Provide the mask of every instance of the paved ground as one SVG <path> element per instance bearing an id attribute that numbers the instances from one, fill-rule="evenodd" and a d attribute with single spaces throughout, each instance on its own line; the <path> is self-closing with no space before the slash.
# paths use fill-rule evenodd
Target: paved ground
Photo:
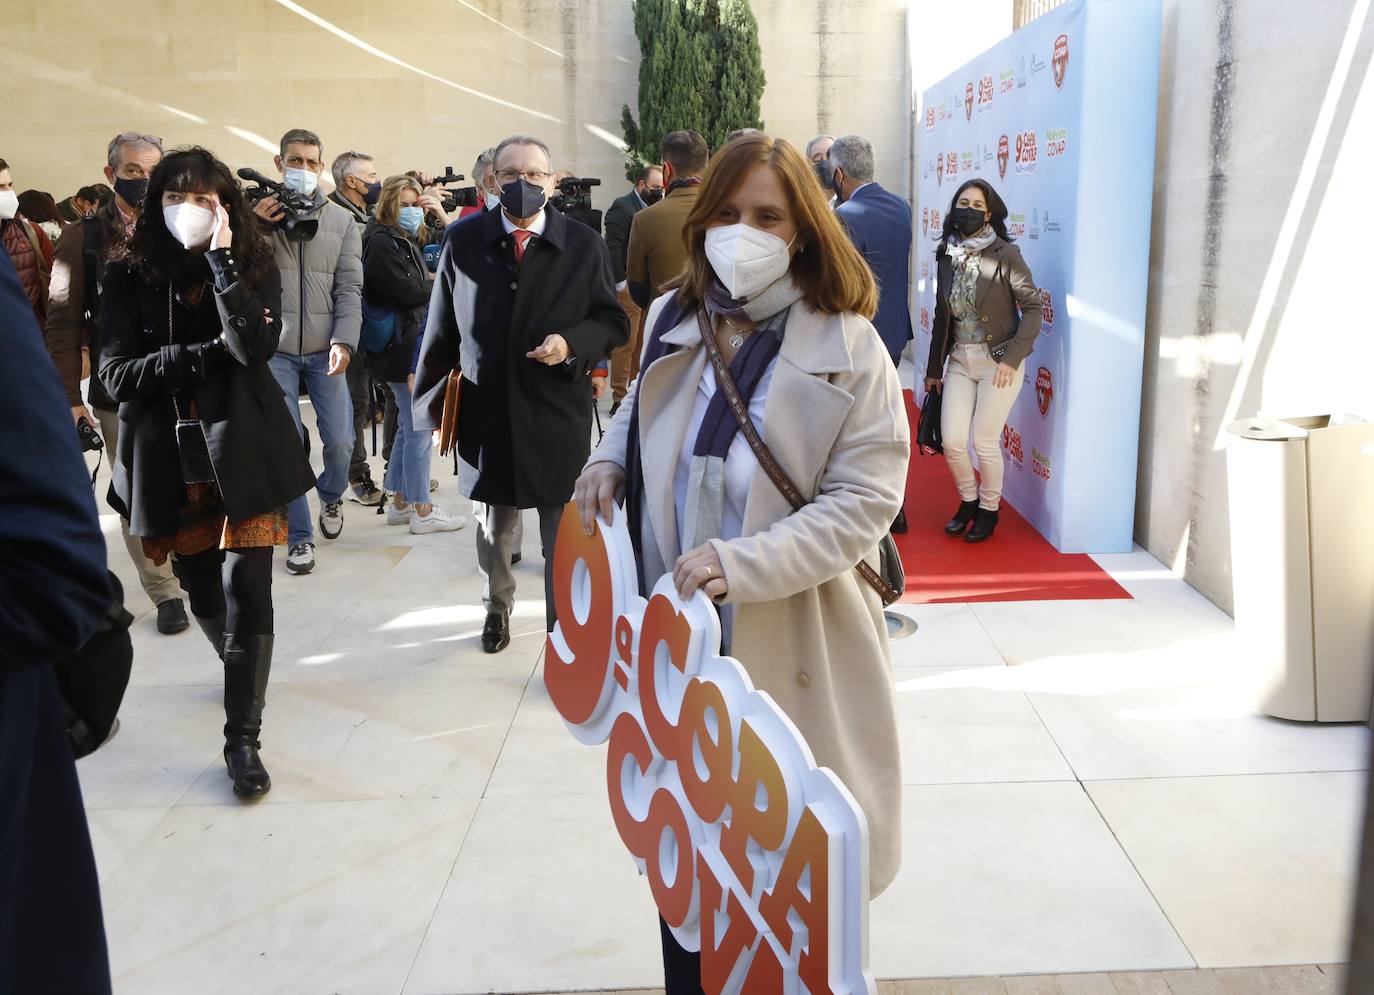
<path id="1" fill-rule="evenodd" d="M 656 921 L 648 890 L 621 849 L 606 809 L 602 750 L 579 747 L 554 715 L 536 671 L 544 621 L 537 529 L 528 527 L 514 642 L 504 655 L 486 657 L 476 645 L 482 619 L 471 532 L 417 538 L 350 504 L 342 539 L 320 544 L 318 573 L 297 579 L 276 566 L 277 654 L 263 738 L 276 789 L 256 807 L 234 801 L 219 756 L 221 678 L 217 661 L 198 632 L 163 638 L 145 613 L 134 626 L 137 660 L 118 738 L 79 766 L 99 861 L 116 983 L 120 995 L 164 993 L 471 993 L 643 988 L 661 983 Z M 903 751 L 904 863 L 897 881 L 871 908 L 871 965 L 879 979 L 1011 976 L 1001 981 L 904 982 L 883 990 L 908 993 L 1221 993 L 1334 991 L 1329 973 L 1309 966 L 1343 961 L 1370 732 L 1362 726 L 1318 727 L 1273 721 L 1253 713 L 1246 661 L 1235 652 L 1231 621 L 1142 551 L 1099 559 L 1136 596 L 1134 601 L 953 605 L 908 609 L 921 629 L 894 646 Z M 109 516 L 111 558 L 139 612 L 141 595 Z M 450 477 L 436 464 L 441 501 L 466 512 Z M 1256 964 L 1300 967 L 1248 972 Z"/>

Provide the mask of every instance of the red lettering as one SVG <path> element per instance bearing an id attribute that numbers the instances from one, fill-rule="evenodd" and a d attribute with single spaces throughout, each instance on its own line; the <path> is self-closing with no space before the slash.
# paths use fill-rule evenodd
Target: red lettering
<path id="1" fill-rule="evenodd" d="M 641 709 L 649 736 L 667 759 L 677 760 L 681 754 L 678 745 L 677 726 L 664 715 L 658 695 L 657 680 L 657 662 L 659 646 L 666 646 L 671 665 L 682 671 L 685 667 L 692 631 L 687 618 L 678 612 L 670 600 L 662 596 L 655 596 L 649 602 L 641 627 L 638 671 Z"/>
<path id="2" fill-rule="evenodd" d="M 700 923 L 701 983 L 704 990 L 718 993 L 726 990 L 733 976 L 739 972 L 741 959 L 758 941 L 758 932 L 733 891 L 725 893 L 707 860 L 698 858 L 697 869 L 701 908 Z M 719 918 L 724 918 L 726 928 L 723 935 L 717 936 Z M 769 990 L 782 991 L 780 986 Z"/>
<path id="3" fill-rule="evenodd" d="M 689 683 L 684 696 L 678 728 L 681 737 L 677 770 L 688 800 L 703 823 L 712 823 L 720 819 L 731 797 L 733 748 L 733 734 L 727 704 L 718 685 L 693 678 Z M 699 751 L 707 771 L 704 778 L 698 773 L 696 761 Z M 708 711 L 714 718 L 717 733 L 712 737 L 708 724 Z"/>

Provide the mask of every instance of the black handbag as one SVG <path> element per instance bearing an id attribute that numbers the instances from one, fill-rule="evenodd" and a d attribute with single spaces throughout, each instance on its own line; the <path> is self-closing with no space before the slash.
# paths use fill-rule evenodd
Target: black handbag
<path id="1" fill-rule="evenodd" d="M 929 390 L 925 402 L 921 410 L 917 431 L 917 443 L 919 451 L 930 456 L 943 453 L 941 426 L 941 409 L 942 393 L 937 390 Z"/>
<path id="2" fill-rule="evenodd" d="M 171 397 L 175 415 L 175 435 L 183 480 L 186 484 L 214 483 L 216 479 L 203 426 L 199 419 L 183 418 L 175 393 Z M 173 319 L 173 291 L 169 284 L 168 293 L 168 312 L 169 344 L 174 344 Z"/>

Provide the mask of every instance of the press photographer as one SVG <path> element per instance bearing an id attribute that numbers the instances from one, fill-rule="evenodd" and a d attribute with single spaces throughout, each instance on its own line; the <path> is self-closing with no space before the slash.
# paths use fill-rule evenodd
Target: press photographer
<path id="1" fill-rule="evenodd" d="M 361 321 L 361 241 L 357 223 L 349 211 L 327 200 L 317 187 L 324 168 L 322 143 L 315 133 L 295 128 L 284 135 L 274 164 L 284 177 L 276 191 L 272 180 L 260 184 L 270 192 L 254 203 L 253 212 L 276 228 L 270 239 L 281 275 L 281 326 L 278 348 L 269 363 L 299 431 L 301 427 L 298 396 L 302 377 L 313 406 L 322 447 L 324 469 L 317 482 L 320 503 L 319 528 L 326 539 L 337 539 L 343 528 L 342 497 L 348 481 L 354 434 L 352 401 L 344 375 L 358 346 Z M 294 574 L 309 574 L 315 567 L 314 529 L 305 495 L 290 503 L 287 569 Z M 313 225 L 313 237 L 303 234 Z"/>
<path id="2" fill-rule="evenodd" d="M 572 220 L 577 221 L 591 228 L 599 234 L 602 234 L 602 212 L 592 208 L 591 197 L 591 187 L 602 185 L 600 178 L 581 178 L 565 172 L 558 175 L 556 192 L 550 199 L 550 206 Z"/>

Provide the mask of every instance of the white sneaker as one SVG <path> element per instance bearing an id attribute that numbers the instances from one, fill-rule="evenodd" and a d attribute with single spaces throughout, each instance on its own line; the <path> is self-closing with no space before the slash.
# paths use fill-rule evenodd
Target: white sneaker
<path id="1" fill-rule="evenodd" d="M 439 532 L 450 532 L 462 529 L 466 523 L 466 519 L 460 515 L 452 515 L 436 504 L 432 506 L 431 513 L 427 516 L 415 513 L 410 521 L 409 528 L 410 533 L 415 535 Z"/>
<path id="2" fill-rule="evenodd" d="M 398 509 L 395 504 L 389 502 L 387 506 L 386 519 L 386 524 L 390 526 L 398 526 L 410 524 L 414 514 L 413 505 L 408 505 L 403 509 Z"/>

